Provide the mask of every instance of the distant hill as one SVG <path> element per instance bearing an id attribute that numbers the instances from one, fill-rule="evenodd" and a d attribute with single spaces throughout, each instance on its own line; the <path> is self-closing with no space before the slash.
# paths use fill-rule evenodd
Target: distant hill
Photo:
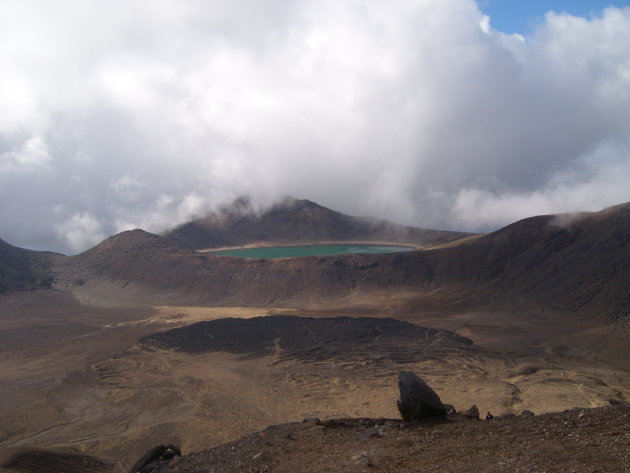
<path id="1" fill-rule="evenodd" d="M 7 292 L 13 290 L 30 290 L 50 286 L 52 282 L 52 272 L 51 274 L 52 261 L 57 255 L 47 252 L 40 252 L 23 249 L 14 246 L 0 239 L 0 293 Z"/>
<path id="2" fill-rule="evenodd" d="M 88 268 L 90 273 L 127 285 L 133 283 L 152 290 L 154 300 L 194 304 L 241 305 L 302 303 L 382 290 L 427 291 L 443 291 L 446 300 L 462 300 L 482 305 L 491 300 L 514 306 L 527 301 L 558 311 L 588 312 L 613 318 L 628 317 L 630 304 L 630 203 L 593 213 L 540 216 L 522 220 L 490 234 L 473 236 L 429 249 L 395 254 L 369 255 L 348 255 L 278 259 L 244 259 L 204 254 L 180 247 L 171 240 L 139 230 L 121 233 L 80 255 L 68 259 L 72 267 Z"/>
<path id="3" fill-rule="evenodd" d="M 507 226 L 495 232 L 438 243 L 428 249 L 392 254 L 266 259 L 242 259 L 201 253 L 181 246 L 172 239 L 138 230 L 128 231 L 109 238 L 95 247 L 77 256 L 65 257 L 18 249 L 4 242 L 0 244 L 1 289 L 32 289 L 50 284 L 53 267 L 60 288 L 84 291 L 89 298 L 100 288 L 104 299 L 118 301 L 126 291 L 138 298 L 138 303 L 233 305 L 303 305 L 347 296 L 399 291 L 436 295 L 448 305 L 456 301 L 467 306 L 499 305 L 509 309 L 528 303 L 555 311 L 586 314 L 616 319 L 630 319 L 630 204 L 623 204 L 600 212 L 530 217 Z M 226 228 L 251 228 L 256 238 L 272 238 L 272 221 L 285 222 L 297 238 L 306 238 L 308 223 L 299 224 L 307 214 L 325 215 L 319 228 L 325 228 L 334 218 L 345 223 L 335 236 L 350 235 L 363 224 L 303 200 L 292 206 L 271 211 L 258 218 L 234 219 Z M 297 223 L 291 226 L 288 215 L 294 215 Z M 253 222 L 262 222 L 259 230 Z"/>
<path id="4" fill-rule="evenodd" d="M 490 287 L 502 294 L 508 294 L 516 301 L 523 296 L 556 310 L 573 311 L 588 310 L 601 315 L 630 318 L 630 202 L 598 212 L 531 217 L 514 223 L 495 232 L 472 239 L 461 245 L 424 252 L 433 270 L 438 284 L 448 286 L 463 284 L 474 287 Z"/>
<path id="5" fill-rule="evenodd" d="M 135 285 L 147 289 L 153 301 L 194 304 L 241 305 L 261 305 L 282 304 L 292 300 L 323 299 L 346 295 L 355 289 L 413 286 L 431 281 L 430 269 L 423 257 L 404 259 L 400 253 L 387 258 L 383 255 L 343 255 L 332 257 L 315 257 L 272 259 L 245 259 L 212 255 L 182 248 L 162 237 L 139 230 L 131 230 L 111 237 L 95 247 L 77 256 L 68 257 L 61 272 L 69 282 L 79 270 L 88 280 L 94 277 L 118 282 L 124 286 Z"/>
<path id="6" fill-rule="evenodd" d="M 348 216 L 319 205 L 308 200 L 287 199 L 261 214 L 255 213 L 247 199 L 239 199 L 231 205 L 203 218 L 197 219 L 179 226 L 163 234 L 167 239 L 181 246 L 192 249 L 200 249 L 242 245 L 262 242 L 277 243 L 289 243 L 313 241 L 355 241 L 359 240 L 415 243 L 423 246 L 452 241 L 471 234 L 465 233 L 424 229 L 399 225 L 388 221 Z"/>

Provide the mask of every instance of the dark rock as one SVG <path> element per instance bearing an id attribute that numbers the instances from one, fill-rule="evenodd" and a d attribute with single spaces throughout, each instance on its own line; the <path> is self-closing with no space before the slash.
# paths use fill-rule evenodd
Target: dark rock
<path id="1" fill-rule="evenodd" d="M 368 428 L 361 433 L 361 437 L 365 439 L 378 438 L 382 437 L 381 436 L 380 432 L 375 428 Z"/>
<path id="2" fill-rule="evenodd" d="M 449 416 L 456 414 L 457 412 L 455 408 L 452 404 L 443 404 L 447 414 Z"/>
<path id="3" fill-rule="evenodd" d="M 322 425 L 321 420 L 318 418 L 304 418 L 302 421 L 303 424 L 306 424 L 312 426 L 318 426 Z"/>
<path id="4" fill-rule="evenodd" d="M 533 366 L 527 366 L 522 368 L 516 373 L 517 377 L 519 375 L 524 376 L 534 374 L 538 372 L 538 368 Z"/>
<path id="5" fill-rule="evenodd" d="M 523 410 L 520 415 L 523 416 L 534 416 L 534 413 L 532 411 L 528 410 Z"/>
<path id="6" fill-rule="evenodd" d="M 400 393 L 400 397 L 397 402 L 397 406 L 403 419 L 408 422 L 430 418 L 446 418 L 447 412 L 438 395 L 420 378 L 411 371 L 400 371 L 398 381 Z"/>
<path id="7" fill-rule="evenodd" d="M 162 460 L 169 460 L 176 456 L 182 456 L 181 452 L 178 447 L 168 444 L 170 445 L 161 445 L 154 447 L 145 453 L 145 454 L 131 469 L 128 473 L 134 473 L 148 471 L 151 463 Z"/>
<path id="8" fill-rule="evenodd" d="M 371 457 L 369 456 L 367 452 L 362 452 L 352 457 L 353 462 L 356 466 L 367 467 L 373 467 L 376 465 L 375 464 Z"/>
<path id="9" fill-rule="evenodd" d="M 464 416 L 468 418 L 475 419 L 479 419 L 480 414 L 478 409 L 476 405 L 473 405 L 467 410 L 463 413 Z"/>

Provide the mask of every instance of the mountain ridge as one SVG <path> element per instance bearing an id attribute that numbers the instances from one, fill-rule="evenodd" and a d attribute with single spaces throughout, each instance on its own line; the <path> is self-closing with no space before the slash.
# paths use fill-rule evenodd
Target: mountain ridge
<path id="1" fill-rule="evenodd" d="M 167 239 L 181 246 L 192 249 L 204 249 L 260 243 L 288 243 L 322 241 L 350 241 L 360 239 L 379 241 L 414 243 L 424 246 L 452 241 L 472 234 L 469 233 L 435 230 L 404 226 L 384 220 L 350 216 L 327 208 L 305 199 L 301 200 L 288 198 L 262 213 L 256 213 L 246 199 L 239 199 L 229 206 L 223 207 L 216 212 L 183 224 L 162 234 Z"/>
<path id="2" fill-rule="evenodd" d="M 171 239 L 137 229 L 115 235 L 81 254 L 68 257 L 19 249 L 5 243 L 0 247 L 6 274 L 17 274 L 11 288 L 35 288 L 54 274 L 57 287 L 73 291 L 88 282 L 98 280 L 114 282 L 119 290 L 131 286 L 146 289 L 147 302 L 211 305 L 254 305 L 289 304 L 322 301 L 375 291 L 410 291 L 420 296 L 429 291 L 443 291 L 448 299 L 459 299 L 483 304 L 488 300 L 502 300 L 509 305 L 525 300 L 552 310 L 597 314 L 611 319 L 630 318 L 630 204 L 626 203 L 597 212 L 538 216 L 526 218 L 491 233 L 450 240 L 420 250 L 390 254 L 268 259 L 246 259 L 211 255 L 180 246 Z M 298 200 L 298 207 L 313 208 L 316 204 Z M 89 285 L 80 289 L 87 292 Z"/>

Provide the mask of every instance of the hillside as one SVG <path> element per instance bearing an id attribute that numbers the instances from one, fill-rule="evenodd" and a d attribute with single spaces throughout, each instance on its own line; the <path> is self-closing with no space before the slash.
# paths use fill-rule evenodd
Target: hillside
<path id="1" fill-rule="evenodd" d="M 46 252 L 40 252 L 23 249 L 13 246 L 0 239 L 0 293 L 7 292 L 13 290 L 31 290 L 44 287 L 50 287 L 52 280 L 51 267 L 54 259 L 62 256 Z"/>
<path id="2" fill-rule="evenodd" d="M 398 419 L 346 419 L 297 423 L 273 426 L 235 442 L 172 460 L 170 464 L 166 461 L 159 461 L 140 471 L 163 473 L 193 473 L 259 471 L 321 473 L 336 472 L 373 471 L 397 473 L 427 471 L 504 472 L 555 471 L 562 472 L 627 471 L 630 466 L 630 453 L 627 447 L 630 437 L 626 427 L 630 406 L 626 405 L 593 409 L 575 409 L 566 412 L 539 416 L 511 416 L 484 422 L 455 415 L 443 423 L 406 424 Z"/>
<path id="3" fill-rule="evenodd" d="M 347 295 L 358 290 L 429 286 L 434 278 L 422 254 L 416 252 L 416 258 L 403 258 L 402 254 L 384 255 L 343 255 L 331 257 L 314 257 L 275 259 L 243 259 L 205 254 L 179 247 L 162 237 L 138 229 L 113 236 L 97 246 L 79 255 L 67 258 L 59 267 L 60 283 L 63 287 L 73 286 L 77 274 L 82 274 L 80 286 L 99 279 L 118 282 L 117 291 L 141 286 L 151 302 L 220 305 L 269 305 L 311 300 L 323 300 Z M 81 289 L 89 290 L 89 284 Z"/>
<path id="4" fill-rule="evenodd" d="M 489 421 L 469 419 L 460 414 L 451 415 L 448 421 L 406 424 L 399 419 L 361 418 L 323 420 L 315 419 L 272 426 L 234 441 L 199 452 L 183 452 L 185 456 L 169 459 L 157 459 L 140 469 L 138 473 L 240 473 L 244 472 L 315 473 L 374 471 L 398 473 L 425 471 L 460 471 L 485 473 L 553 471 L 583 473 L 600 472 L 627 472 L 630 464 L 629 440 L 627 420 L 630 415 L 630 404 L 590 409 L 579 408 L 540 416 L 522 416 L 497 417 Z M 12 471 L 27 473 L 118 473 L 126 470 L 111 462 L 87 455 L 66 451 L 27 450 L 12 456 L 4 465 Z"/>
<path id="5" fill-rule="evenodd" d="M 352 255 L 275 259 L 242 259 L 204 254 L 182 248 L 165 238 L 138 230 L 120 233 L 81 255 L 69 258 L 65 268 L 82 268 L 89 277 L 102 277 L 125 285 L 136 284 L 153 291 L 153 301 L 218 305 L 242 305 L 301 304 L 307 301 L 320 301 L 383 290 L 415 291 L 420 296 L 428 291 L 442 290 L 450 300 L 456 297 L 481 306 L 490 299 L 508 306 L 516 306 L 525 300 L 553 310 L 573 312 L 586 312 L 615 319 L 628 317 L 630 303 L 630 205 L 626 204 L 601 211 L 570 216 L 554 215 L 527 218 L 489 234 L 477 236 L 430 249 L 387 255 Z"/>
<path id="6" fill-rule="evenodd" d="M 402 226 L 387 221 L 349 216 L 329 209 L 307 200 L 287 199 L 261 214 L 255 212 L 246 199 L 239 199 L 233 204 L 203 218 L 191 221 L 165 233 L 164 237 L 178 245 L 192 249 L 200 249 L 261 243 L 289 243 L 319 241 L 351 241 L 358 240 L 415 243 L 423 246 L 452 241 L 471 234 L 465 233 L 433 230 Z"/>
<path id="7" fill-rule="evenodd" d="M 522 296 L 555 310 L 571 312 L 584 310 L 613 318 L 630 318 L 630 204 L 622 204 L 599 212 L 564 215 L 552 215 L 532 217 L 517 222 L 495 232 L 471 240 L 462 245 L 424 252 L 439 285 L 465 284 L 475 286 L 490 286 L 514 297 L 516 302 Z"/>

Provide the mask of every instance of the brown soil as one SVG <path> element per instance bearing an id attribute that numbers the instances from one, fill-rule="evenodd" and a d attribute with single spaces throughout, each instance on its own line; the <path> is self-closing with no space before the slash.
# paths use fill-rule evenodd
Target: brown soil
<path id="1" fill-rule="evenodd" d="M 401 473 L 427 471 L 450 472 L 626 472 L 630 471 L 630 405 L 592 409 L 575 409 L 562 413 L 530 417 L 525 416 L 498 418 L 487 421 L 473 420 L 457 415 L 442 423 L 405 424 L 400 420 L 376 419 L 355 419 L 323 421 L 320 426 L 312 422 L 297 423 L 274 426 L 229 444 L 155 465 L 154 473 L 230 473 L 253 472 L 295 473 L 363 472 L 367 471 Z"/>
<path id="2" fill-rule="evenodd" d="M 416 310 L 412 296 L 347 300 L 348 305 L 307 309 L 172 307 L 127 309 L 90 307 L 77 302 L 69 295 L 53 291 L 40 291 L 2 297 L 0 384 L 3 402 L 0 406 L 0 463 L 26 450 L 53 450 L 73 454 L 88 454 L 116 464 L 125 472 L 149 447 L 173 442 L 189 453 L 230 442 L 269 426 L 315 416 L 323 418 L 360 417 L 396 418 L 396 376 L 401 369 L 411 369 L 428 381 L 442 399 L 463 410 L 473 404 L 497 414 L 516 413 L 528 408 L 538 414 L 576 407 L 605 406 L 612 399 L 630 399 L 630 370 L 627 344 L 614 338 L 623 336 L 623 332 L 606 333 L 600 324 L 587 320 L 568 325 L 555 314 L 447 311 L 440 314 L 430 304 L 425 313 Z M 474 344 L 462 343 L 438 330 L 430 331 L 386 321 L 402 330 L 379 339 L 371 330 L 369 320 L 354 319 L 357 336 L 326 343 L 331 337 L 323 331 L 292 346 L 295 327 L 268 334 L 267 344 L 245 348 L 236 330 L 219 332 L 235 341 L 231 348 L 224 344 L 196 353 L 153 347 L 146 343 L 136 344 L 141 337 L 198 322 L 200 318 L 216 319 L 221 315 L 245 317 L 254 324 L 262 320 L 250 317 L 281 313 L 329 319 L 332 327 L 339 316 L 389 316 L 437 329 L 453 330 L 472 339 Z M 372 335 L 362 341 L 362 333 Z M 373 324 L 384 324 L 376 317 Z"/>

